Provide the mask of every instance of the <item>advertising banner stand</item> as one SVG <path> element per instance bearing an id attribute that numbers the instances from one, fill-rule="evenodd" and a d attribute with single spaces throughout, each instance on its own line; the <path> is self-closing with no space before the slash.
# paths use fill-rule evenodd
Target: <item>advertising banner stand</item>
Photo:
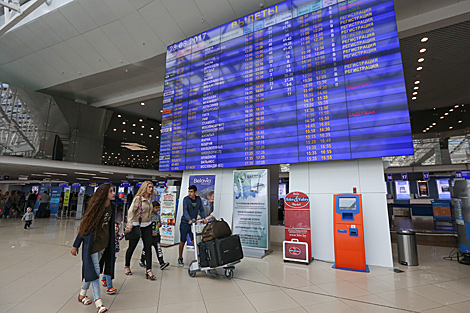
<path id="1" fill-rule="evenodd" d="M 58 212 L 60 199 L 60 195 L 62 190 L 62 188 L 58 187 L 53 187 L 51 190 L 51 194 L 49 208 L 51 212 L 51 216 L 57 216 Z"/>
<path id="2" fill-rule="evenodd" d="M 247 257 L 261 258 L 270 253 L 269 226 L 270 215 L 269 212 L 269 172 L 267 169 L 257 170 L 234 171 L 234 203 L 232 232 L 239 235 L 241 240 L 244 255 Z"/>
<path id="3" fill-rule="evenodd" d="M 161 194 L 160 201 L 160 213 L 162 224 L 160 231 L 161 239 L 161 246 L 170 246 L 175 244 L 175 226 L 176 202 L 177 195 L 173 192 L 166 192 Z"/>
<path id="4" fill-rule="evenodd" d="M 310 210 L 310 205 L 308 196 L 304 193 L 300 192 L 292 192 L 285 196 L 285 240 L 283 244 L 283 257 L 284 261 L 289 261 L 300 262 L 308 264 L 313 260 L 312 254 L 311 237 Z"/>

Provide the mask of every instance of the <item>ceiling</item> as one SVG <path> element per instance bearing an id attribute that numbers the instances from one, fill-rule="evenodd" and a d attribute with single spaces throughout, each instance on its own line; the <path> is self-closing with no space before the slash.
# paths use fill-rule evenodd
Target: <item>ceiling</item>
<path id="1" fill-rule="evenodd" d="M 92 183 L 97 182 L 111 182 L 129 181 L 156 180 L 172 178 L 178 179 L 182 173 L 161 173 L 154 170 L 132 168 L 78 163 L 59 161 L 44 160 L 25 158 L 0 156 L 0 168 L 1 178 L 8 175 L 10 181 L 4 181 L 9 184 L 13 180 L 17 180 L 21 177 L 28 177 L 23 181 L 38 180 L 56 180 L 70 182 Z"/>
<path id="2" fill-rule="evenodd" d="M 102 159 L 102 164 L 114 166 L 122 166 L 154 170 L 158 170 L 158 165 L 160 125 L 159 121 L 146 117 L 146 115 L 139 115 L 143 117 L 137 117 L 133 114 L 119 113 L 115 112 L 112 117 L 105 135 Z M 141 103 L 129 106 L 151 107 L 150 103 L 142 106 Z"/>
<path id="3" fill-rule="evenodd" d="M 470 104 L 470 21 L 456 24 L 409 37 L 400 40 L 408 98 L 410 112 L 438 108 L 452 107 L 457 104 Z M 416 100 L 411 99 L 416 91 Z M 429 39 L 425 42 L 421 41 L 424 37 Z M 427 49 L 421 54 L 420 49 Z M 421 62 L 417 62 L 421 58 L 425 60 Z M 423 67 L 418 72 L 417 67 Z M 415 91 L 414 87 L 420 88 Z M 419 84 L 414 83 L 419 80 Z"/>
<path id="4" fill-rule="evenodd" d="M 115 107 L 161 96 L 164 71 L 164 55 L 167 45 L 234 19 L 279 2 L 275 0 L 105 0 L 98 1 L 90 0 L 56 1 L 49 6 L 44 4 L 18 25 L 0 38 L 0 76 L 5 81 L 18 86 L 102 107 Z M 405 73 L 408 85 L 413 78 L 418 45 L 413 35 L 470 19 L 470 0 L 395 0 L 396 15 L 402 44 Z M 465 72 L 468 62 L 464 42 L 469 43 L 465 24 L 459 31 L 460 36 L 447 36 L 454 30 L 433 31 L 424 70 L 421 74 L 430 76 L 444 73 Z M 465 95 L 459 97 L 449 94 L 464 85 L 460 74 L 455 76 L 446 73 L 443 86 L 454 88 L 435 88 L 428 78 L 426 88 L 432 92 L 425 93 L 424 89 L 417 102 L 410 105 L 411 110 L 424 108 L 431 100 L 437 105 L 448 106 L 452 101 L 468 99 Z"/>

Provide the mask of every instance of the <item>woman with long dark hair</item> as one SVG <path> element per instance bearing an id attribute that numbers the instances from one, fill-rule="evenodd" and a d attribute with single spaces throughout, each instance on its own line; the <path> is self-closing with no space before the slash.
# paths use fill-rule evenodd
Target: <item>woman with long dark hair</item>
<path id="1" fill-rule="evenodd" d="M 96 307 L 98 313 L 106 312 L 107 308 L 103 306 L 100 293 L 99 275 L 104 269 L 104 273 L 114 279 L 114 258 L 115 240 L 114 236 L 115 210 L 111 203 L 115 196 L 114 186 L 108 184 L 103 184 L 95 192 L 89 202 L 88 207 L 81 222 L 78 230 L 78 234 L 71 250 L 71 254 L 75 256 L 78 254 L 78 250 L 83 241 L 82 260 L 82 278 L 85 282 L 81 289 L 77 300 L 85 305 L 89 305 L 93 302 L 85 295 L 91 284 Z"/>
<path id="2" fill-rule="evenodd" d="M 146 278 L 152 280 L 156 280 L 156 276 L 152 273 L 152 255 L 151 251 L 152 243 L 152 228 L 151 213 L 153 208 L 152 203 L 154 196 L 154 190 L 152 182 L 146 180 L 139 189 L 128 211 L 127 224 L 125 230 L 129 244 L 126 254 L 125 261 L 125 275 L 132 275 L 130 268 L 130 262 L 134 251 L 138 243 L 140 238 L 142 238 L 143 242 L 146 261 Z M 139 235 L 139 226 L 140 228 L 140 237 Z"/>

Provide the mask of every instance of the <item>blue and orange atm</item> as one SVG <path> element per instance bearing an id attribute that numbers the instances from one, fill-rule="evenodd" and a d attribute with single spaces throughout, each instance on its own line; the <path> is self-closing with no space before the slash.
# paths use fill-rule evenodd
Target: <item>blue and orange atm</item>
<path id="1" fill-rule="evenodd" d="M 336 194 L 334 197 L 334 239 L 335 263 L 334 268 L 347 270 L 369 272 L 369 268 L 366 264 L 365 252 L 363 220 L 362 203 L 362 195 L 358 194 Z"/>

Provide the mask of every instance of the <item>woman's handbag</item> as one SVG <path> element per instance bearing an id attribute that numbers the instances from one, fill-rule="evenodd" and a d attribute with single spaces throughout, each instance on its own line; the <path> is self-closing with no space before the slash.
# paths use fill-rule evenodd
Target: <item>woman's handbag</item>
<path id="1" fill-rule="evenodd" d="M 125 234 L 125 239 L 127 240 L 131 240 L 140 238 L 141 235 L 140 226 L 142 219 L 142 199 L 140 196 L 139 209 L 139 225 L 137 226 L 133 226 L 131 231 L 130 232 Z"/>

